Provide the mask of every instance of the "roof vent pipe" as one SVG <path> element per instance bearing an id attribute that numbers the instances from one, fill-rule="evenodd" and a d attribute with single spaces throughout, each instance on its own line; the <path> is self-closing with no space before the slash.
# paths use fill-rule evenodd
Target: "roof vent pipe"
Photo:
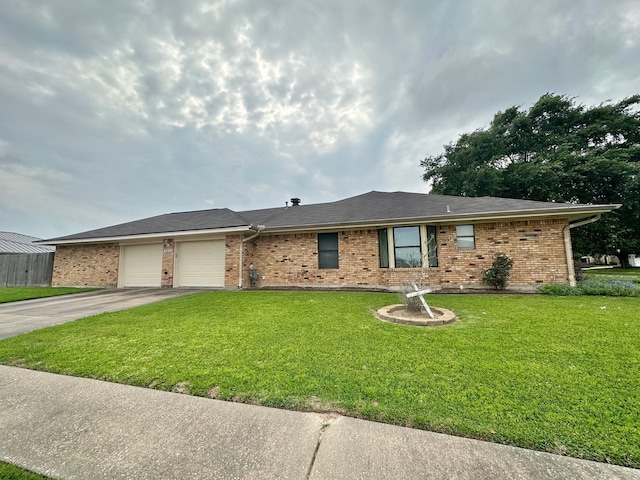
<path id="1" fill-rule="evenodd" d="M 291 198 L 291 202 L 292 206 L 299 206 L 301 201 L 300 198 Z"/>
<path id="2" fill-rule="evenodd" d="M 447 205 L 446 208 L 446 213 L 451 213 L 451 210 L 449 205 Z"/>

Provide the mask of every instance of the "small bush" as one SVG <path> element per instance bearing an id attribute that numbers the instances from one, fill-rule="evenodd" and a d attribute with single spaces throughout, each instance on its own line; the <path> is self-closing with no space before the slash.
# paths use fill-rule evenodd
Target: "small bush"
<path id="1" fill-rule="evenodd" d="M 506 288 L 508 278 L 510 274 L 510 271 L 513 265 L 513 260 L 503 253 L 498 253 L 495 257 L 491 268 L 484 271 L 483 275 L 483 279 L 485 283 L 492 286 L 498 290 L 502 290 Z"/>

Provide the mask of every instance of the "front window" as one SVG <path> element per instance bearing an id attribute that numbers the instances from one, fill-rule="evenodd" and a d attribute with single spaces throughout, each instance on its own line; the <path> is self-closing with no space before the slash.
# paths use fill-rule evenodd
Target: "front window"
<path id="1" fill-rule="evenodd" d="M 420 230 L 418 226 L 411 226 L 409 227 L 397 227 L 393 229 L 394 239 L 395 267 L 398 268 L 422 267 L 422 261 L 420 235 Z"/>
<path id="2" fill-rule="evenodd" d="M 388 268 L 389 266 L 388 236 L 387 229 L 386 228 L 378 230 L 379 257 L 380 267 L 383 268 Z"/>
<path id="3" fill-rule="evenodd" d="M 457 244 L 459 249 L 475 249 L 474 225 L 457 225 L 456 228 Z"/>
<path id="4" fill-rule="evenodd" d="M 429 267 L 438 267 L 437 247 L 436 226 L 426 226 L 427 237 L 427 241 L 428 263 Z"/>
<path id="5" fill-rule="evenodd" d="M 335 269 L 339 268 L 338 255 L 338 232 L 334 233 L 318 233 L 318 263 L 320 269 Z"/>

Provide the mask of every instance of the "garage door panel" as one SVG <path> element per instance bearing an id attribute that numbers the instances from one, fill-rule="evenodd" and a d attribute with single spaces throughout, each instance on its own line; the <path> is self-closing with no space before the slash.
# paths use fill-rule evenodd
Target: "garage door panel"
<path id="1" fill-rule="evenodd" d="M 225 260 L 225 240 L 212 240 L 210 241 L 184 242 L 177 244 L 176 269 L 176 286 L 201 287 L 224 287 Z"/>
<path id="2" fill-rule="evenodd" d="M 131 245 L 123 246 L 122 251 L 123 256 L 120 275 L 122 287 L 159 287 L 161 283 L 162 257 L 162 244 L 153 244 L 151 245 Z"/>

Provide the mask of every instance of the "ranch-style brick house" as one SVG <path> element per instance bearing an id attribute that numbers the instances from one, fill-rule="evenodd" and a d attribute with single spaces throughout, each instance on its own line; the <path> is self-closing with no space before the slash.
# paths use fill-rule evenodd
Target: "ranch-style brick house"
<path id="1" fill-rule="evenodd" d="M 53 286 L 151 287 L 319 287 L 395 289 L 416 278 L 433 288 L 483 288 L 482 276 L 498 251 L 508 255 L 514 262 L 509 281 L 510 289 L 531 289 L 546 283 L 575 283 L 569 229 L 595 220 L 620 206 L 552 203 L 489 197 L 472 198 L 414 193 L 373 191 L 365 194 L 329 203 L 303 205 L 295 198 L 290 206 L 237 212 L 225 208 L 167 214 L 67 236 L 44 240 L 40 243 L 56 246 Z"/>

